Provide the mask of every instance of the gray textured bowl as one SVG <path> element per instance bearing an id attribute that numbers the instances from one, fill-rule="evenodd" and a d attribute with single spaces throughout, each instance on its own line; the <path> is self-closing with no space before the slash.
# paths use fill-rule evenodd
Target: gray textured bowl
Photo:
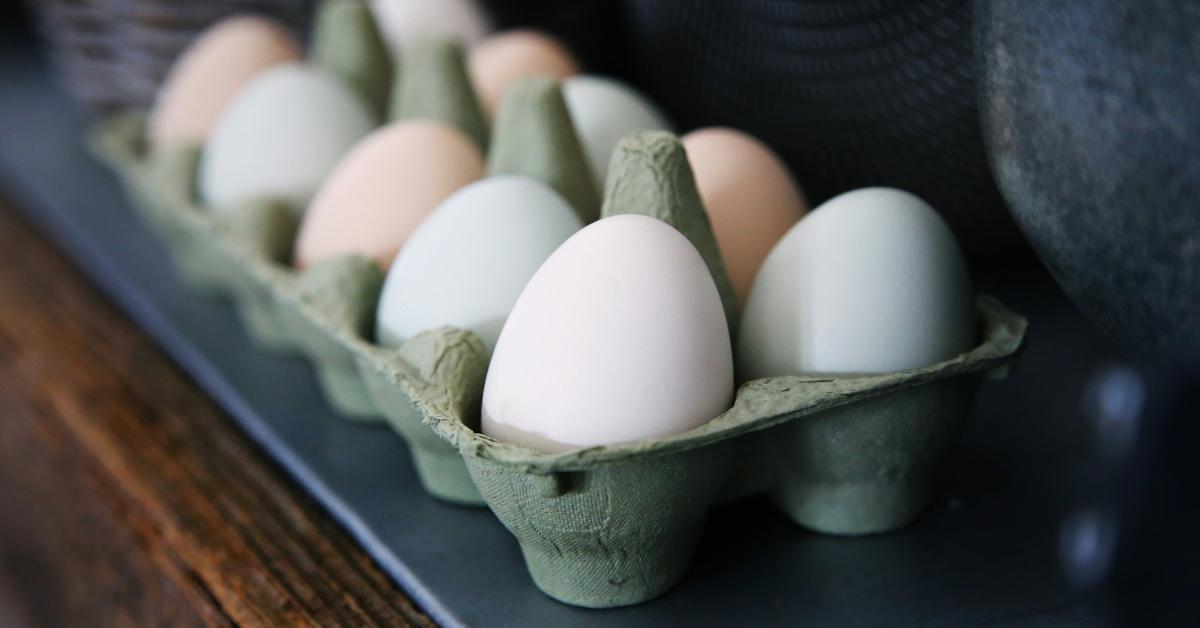
<path id="1" fill-rule="evenodd" d="M 1056 3 L 1029 3 L 1012 0 L 987 0 L 977 3 L 977 48 L 982 72 L 981 108 L 993 172 L 1019 225 L 1060 284 L 1091 319 L 1122 344 L 1147 351 L 1200 359 L 1200 143 L 1200 75 L 1194 67 L 1200 56 L 1200 11 L 1193 3 L 1153 0 L 1135 3 L 1112 0 L 1078 0 Z"/>

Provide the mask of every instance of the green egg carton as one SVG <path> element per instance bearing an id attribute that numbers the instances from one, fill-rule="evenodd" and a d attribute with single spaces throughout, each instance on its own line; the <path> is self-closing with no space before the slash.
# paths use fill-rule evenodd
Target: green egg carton
<path id="1" fill-rule="evenodd" d="M 683 576 L 712 504 L 765 493 L 796 523 L 822 533 L 852 535 L 888 531 L 915 519 L 933 496 L 941 466 L 970 408 L 982 377 L 1003 375 L 1023 343 L 1026 321 L 989 297 L 979 297 L 981 344 L 963 355 L 923 369 L 858 377 L 776 377 L 743 383 L 733 408 L 704 426 L 681 435 L 621 445 L 588 448 L 562 454 L 542 454 L 478 434 L 479 404 L 488 358 L 481 341 L 469 332 L 448 327 L 421 333 L 394 350 L 376 346 L 368 339 L 382 273 L 366 259 L 349 257 L 324 262 L 297 275 L 268 254 L 287 250 L 270 235 L 268 216 L 291 216 L 266 202 L 231 227 L 198 210 L 166 205 L 141 208 L 175 248 L 180 233 L 208 242 L 207 246 L 177 247 L 177 253 L 210 250 L 227 258 L 226 269 L 242 268 L 243 286 L 256 286 L 267 293 L 265 315 L 295 346 L 306 347 L 319 367 L 340 369 L 359 386 L 408 444 L 425 487 L 434 496 L 460 503 L 486 503 L 518 540 L 535 583 L 553 598 L 584 607 L 609 607 L 638 603 L 662 593 Z M 665 220 L 690 237 L 705 258 L 728 305 L 731 294 L 680 143 L 669 134 L 649 133 L 628 138 L 617 151 L 603 214 L 636 211 Z M 113 119 L 98 135 L 98 144 L 115 164 L 131 165 L 103 147 L 136 136 L 136 119 Z M 154 193 L 170 161 L 164 159 L 154 168 L 137 169 L 124 178 L 134 198 Z M 557 103 L 552 85 L 533 81 L 512 92 L 538 102 Z M 534 171 L 527 159 L 507 163 L 492 151 L 489 172 Z M 502 113 L 497 139 L 509 128 Z M 556 111 L 544 104 L 529 111 Z"/>
<path id="2" fill-rule="evenodd" d="M 972 406 L 983 377 L 1004 375 L 1022 346 L 1027 322 L 988 296 L 979 297 L 980 344 L 960 356 L 929 367 L 888 374 L 835 377 L 775 377 L 742 383 L 732 408 L 704 426 L 676 436 L 547 455 L 479 434 L 480 400 L 489 357 L 483 344 L 472 332 L 447 327 L 426 331 L 391 349 L 373 344 L 374 318 L 384 273 L 367 258 L 346 255 L 297 272 L 289 263 L 300 214 L 298 210 L 266 199 L 229 212 L 212 212 L 196 203 L 194 188 L 199 149 L 192 147 L 149 157 L 142 146 L 143 118 L 124 114 L 103 122 L 92 137 L 95 151 L 118 172 L 135 207 L 170 248 L 183 279 L 195 288 L 232 298 L 250 335 L 265 348 L 302 352 L 313 364 L 330 403 L 349 417 L 386 421 L 407 443 L 424 488 L 435 497 L 462 504 L 486 504 L 517 539 L 534 582 L 545 593 L 568 604 L 599 608 L 634 604 L 659 595 L 681 579 L 694 552 L 709 509 L 718 503 L 764 493 L 797 524 L 826 534 L 855 535 L 888 531 L 914 520 L 932 499 L 944 460 Z M 433 117 L 453 124 L 481 143 L 489 142 L 487 173 L 529 175 L 555 188 L 588 222 L 603 214 L 644 213 L 674 225 L 695 245 L 713 274 L 733 334 L 738 326 L 733 295 L 681 144 L 669 133 L 642 133 L 626 139 L 617 150 L 602 207 L 556 82 L 533 78 L 509 90 L 490 137 L 466 75 L 461 48 L 441 41 L 409 49 L 390 99 L 392 117 Z"/>

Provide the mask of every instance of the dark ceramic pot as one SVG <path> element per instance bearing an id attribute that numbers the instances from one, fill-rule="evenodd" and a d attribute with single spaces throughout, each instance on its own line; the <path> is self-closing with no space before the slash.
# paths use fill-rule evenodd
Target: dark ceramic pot
<path id="1" fill-rule="evenodd" d="M 1200 3 L 1161 0 L 1077 0 L 1058 2 L 983 0 L 977 6 L 977 42 L 981 71 L 981 110 L 993 173 L 1010 208 L 1025 234 L 1058 281 L 1087 315 L 1125 345 L 1147 351 L 1200 358 L 1200 70 Z"/>

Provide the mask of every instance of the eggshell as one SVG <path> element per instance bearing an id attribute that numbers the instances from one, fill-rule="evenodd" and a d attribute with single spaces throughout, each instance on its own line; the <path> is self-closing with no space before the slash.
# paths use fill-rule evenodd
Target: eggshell
<path id="1" fill-rule="evenodd" d="M 546 76 L 561 80 L 579 73 L 579 65 L 569 50 L 555 38 L 535 30 L 518 30 L 493 35 L 471 49 L 469 59 L 469 71 L 478 96 L 487 116 L 493 119 L 506 89 L 519 79 L 534 76 Z"/>
<path id="2" fill-rule="evenodd" d="M 729 407 L 733 393 L 732 353 L 721 301 L 705 263 L 685 237 L 664 222 L 641 215 L 620 215 L 599 220 L 575 234 L 544 263 L 521 294 L 499 337 L 487 376 L 483 397 L 482 430 L 491 437 L 544 451 L 626 442 L 681 433 L 708 422 Z"/>
<path id="3" fill-rule="evenodd" d="M 255 16 L 242 15 L 224 19 L 210 26 L 193 41 L 173 65 L 160 88 L 148 120 L 148 140 L 153 150 L 191 143 L 202 143 L 207 139 L 222 113 L 242 88 L 263 70 L 277 64 L 300 60 L 300 48 L 290 34 L 279 25 L 267 19 Z"/>
<path id="4" fill-rule="evenodd" d="M 297 208 L 304 208 L 326 175 L 348 149 L 374 127 L 374 120 L 366 104 L 340 79 L 320 70 L 297 64 L 285 64 L 261 73 L 235 99 L 221 117 L 205 148 L 200 167 L 199 186 L 202 197 L 209 205 L 219 209 L 230 209 L 250 200 L 271 198 L 285 201 Z"/>
<path id="5" fill-rule="evenodd" d="M 743 312 L 738 349 L 739 377 L 746 378 L 806 373 L 880 373 L 927 366 L 956 356 L 973 346 L 977 322 L 969 277 L 960 247 L 941 217 L 920 198 L 892 188 L 867 188 L 845 193 L 830 200 L 796 224 L 774 248 L 761 268 Z"/>
<path id="6" fill-rule="evenodd" d="M 490 21 L 476 0 L 372 0 L 371 6 L 380 29 L 394 55 L 400 55 L 404 46 L 418 39 L 434 37 L 448 37 L 456 39 L 467 45 L 478 42 L 491 30 Z"/>
<path id="7" fill-rule="evenodd" d="M 787 167 L 765 144 L 746 134 L 729 128 L 706 128 L 689 133 L 682 138 L 700 195 L 708 215 L 725 266 L 740 304 L 744 304 L 758 270 L 773 247 L 807 210 L 807 203 Z"/>
<path id="8" fill-rule="evenodd" d="M 346 155 L 322 186 L 304 218 L 295 244 L 295 262 L 300 268 L 341 254 L 357 253 L 373 259 L 385 270 L 417 225 L 432 211 L 458 189 L 482 176 L 483 156 L 478 146 L 459 130 L 440 122 L 422 119 L 393 123 L 367 136 Z"/>
<path id="9" fill-rule="evenodd" d="M 649 100 L 630 87 L 618 81 L 596 76 L 585 75 L 568 78 L 563 84 L 563 91 L 573 123 L 587 154 L 590 166 L 598 187 L 604 188 L 611 156 L 619 140 L 632 132 L 644 130 L 670 130 L 670 123 Z"/>
<path id="10" fill-rule="evenodd" d="M 414 230 L 388 272 L 377 310 L 377 339 L 386 346 L 399 346 L 403 341 L 422 332 L 446 325 L 472 330 L 491 351 L 506 319 L 523 288 L 545 260 L 583 225 L 569 204 L 548 186 L 528 177 L 498 176 L 472 183 L 449 197 Z"/>

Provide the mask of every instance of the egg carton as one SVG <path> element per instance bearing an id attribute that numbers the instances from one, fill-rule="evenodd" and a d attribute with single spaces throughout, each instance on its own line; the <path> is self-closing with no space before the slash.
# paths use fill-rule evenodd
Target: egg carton
<path id="1" fill-rule="evenodd" d="M 213 213 L 198 205 L 193 193 L 199 150 L 193 147 L 147 158 L 140 142 L 144 121 L 136 115 L 108 119 L 94 134 L 96 151 L 117 170 L 139 210 L 169 245 L 184 280 L 197 288 L 232 297 L 250 335 L 267 348 L 303 352 L 313 363 L 333 406 L 349 416 L 372 421 L 382 416 L 408 444 L 423 485 L 433 496 L 463 504 L 486 503 L 517 539 L 536 586 L 557 600 L 590 608 L 634 604 L 661 594 L 681 578 L 696 547 L 707 512 L 714 504 L 764 493 L 798 525 L 828 534 L 864 534 L 891 530 L 912 521 L 932 499 L 940 470 L 985 376 L 1003 376 L 1023 343 L 1026 321 L 989 297 L 979 297 L 980 344 L 960 356 L 929 367 L 879 375 L 824 377 L 775 377 L 742 383 L 732 408 L 702 427 L 674 436 L 548 455 L 479 434 L 480 397 L 488 364 L 487 349 L 472 332 L 446 327 L 421 333 L 393 350 L 372 343 L 373 321 L 384 274 L 366 257 L 346 256 L 297 271 L 288 264 L 299 212 L 267 199 L 233 212 Z M 735 330 L 732 292 L 681 144 L 670 134 L 648 133 L 628 137 L 616 152 L 600 215 L 639 212 L 667 221 L 689 238 L 708 264 Z M 557 85 L 536 78 L 510 90 L 497 121 L 488 160 L 489 174 L 524 174 L 548 183 L 590 220 L 599 204 Z M 459 50 L 442 47 L 436 76 L 442 94 L 461 93 L 465 75 Z M 460 98 L 458 111 L 425 92 L 420 109 L 466 128 L 477 113 Z"/>
<path id="2" fill-rule="evenodd" d="M 834 535 L 887 531 L 911 521 L 931 499 L 941 464 L 970 408 L 981 377 L 1003 375 L 1023 342 L 1026 321 L 987 296 L 979 299 L 981 343 L 966 354 L 926 368 L 860 377 L 775 377 L 743 383 L 732 408 L 711 422 L 686 434 L 622 445 L 587 448 L 561 454 L 541 454 L 478 434 L 479 399 L 488 353 L 472 333 L 447 327 L 421 334 L 394 351 L 370 343 L 370 321 L 383 276 L 364 258 L 346 257 L 296 274 L 283 265 L 291 214 L 265 202 L 234 224 L 221 224 L 196 210 L 144 202 L 138 204 L 163 231 L 193 283 L 220 285 L 234 295 L 251 332 L 273 343 L 279 340 L 306 347 L 328 387 L 361 389 L 410 445 L 425 487 L 441 498 L 470 503 L 482 498 L 518 539 L 535 582 L 544 592 L 567 603 L 597 607 L 631 604 L 661 594 L 683 575 L 711 504 L 766 492 L 795 523 Z M 667 139 L 650 137 L 662 160 L 675 161 L 674 175 L 653 174 L 645 179 L 674 188 L 687 173 L 681 147 Z M 700 208 L 667 194 L 656 215 L 675 224 L 706 225 Z M 134 197 L 161 190 L 148 170 L 124 172 Z M 134 119 L 113 121 L 107 131 L 129 138 Z M 623 154 L 640 151 L 626 143 Z M 618 165 L 618 178 L 629 170 Z"/>

